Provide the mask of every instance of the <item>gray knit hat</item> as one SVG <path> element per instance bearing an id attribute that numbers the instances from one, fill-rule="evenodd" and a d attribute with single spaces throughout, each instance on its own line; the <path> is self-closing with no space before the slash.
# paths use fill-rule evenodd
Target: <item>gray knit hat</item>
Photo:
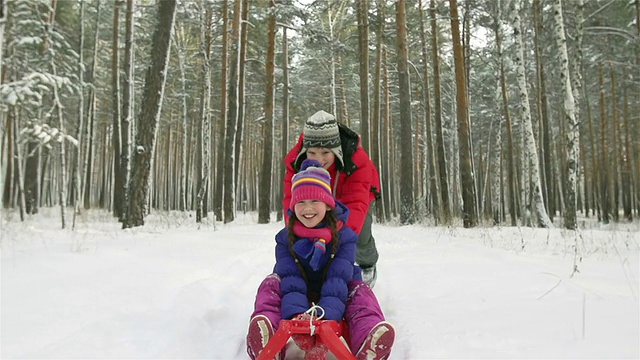
<path id="1" fill-rule="evenodd" d="M 328 148 L 334 153 L 338 161 L 343 165 L 343 155 L 338 125 L 335 116 L 322 110 L 320 110 L 308 118 L 304 126 L 303 133 L 304 134 L 301 152 L 298 157 L 312 147 Z"/>

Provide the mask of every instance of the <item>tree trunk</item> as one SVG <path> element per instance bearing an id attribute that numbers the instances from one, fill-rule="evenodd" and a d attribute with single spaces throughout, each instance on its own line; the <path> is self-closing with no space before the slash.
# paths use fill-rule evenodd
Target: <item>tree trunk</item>
<path id="1" fill-rule="evenodd" d="M 215 217 L 219 220 L 223 218 L 223 201 L 225 149 L 226 128 L 228 113 L 227 115 L 228 99 L 227 93 L 228 71 L 228 0 L 223 0 L 222 7 L 222 41 L 221 60 L 220 81 L 221 85 L 220 92 L 220 99 L 221 101 L 218 133 L 216 170 L 215 194 L 214 199 L 214 209 Z"/>
<path id="2" fill-rule="evenodd" d="M 84 167 L 85 171 L 84 176 L 84 186 L 83 205 L 85 209 L 91 209 L 91 202 L 93 171 L 90 170 L 93 169 L 94 140 L 95 136 L 94 126 L 96 109 L 95 111 L 95 97 L 96 97 L 94 89 L 92 89 L 89 98 L 89 111 L 87 125 L 87 136 L 84 163 Z M 94 66 L 95 68 L 95 61 Z"/>
<path id="3" fill-rule="evenodd" d="M 18 191 L 19 201 L 20 217 L 21 221 L 25 221 L 25 210 L 26 206 L 24 193 L 24 176 L 22 155 L 20 142 L 18 140 L 18 126 L 16 121 L 11 121 L 12 128 L 13 140 L 12 142 L 15 148 L 14 150 L 16 158 L 15 162 L 17 171 L 18 182 Z M 15 107 L 10 116 L 10 117 L 15 119 Z"/>
<path id="4" fill-rule="evenodd" d="M 575 106 L 569 71 L 569 62 L 565 34 L 561 0 L 555 0 L 553 7 L 554 8 L 555 28 L 555 35 L 560 57 L 561 71 L 561 84 L 563 88 L 564 96 L 564 120 L 568 128 L 566 132 L 567 168 L 567 182 L 565 188 L 565 201 L 564 224 L 566 229 L 577 229 L 576 206 L 577 206 L 576 199 L 578 169 L 579 135 L 579 123 L 575 116 Z"/>
<path id="5" fill-rule="evenodd" d="M 270 219 L 270 210 L 272 170 L 273 136 L 274 92 L 274 76 L 275 44 L 276 24 L 275 11 L 276 5 L 275 0 L 271 0 L 268 21 L 267 48 L 265 76 L 265 93 L 264 108 L 265 120 L 263 126 L 263 149 L 262 170 L 260 175 L 259 198 L 259 214 L 258 223 L 263 224 L 269 223 Z"/>
<path id="6" fill-rule="evenodd" d="M 289 144 L 289 113 L 290 91 L 289 68 L 289 52 L 287 28 L 283 26 L 282 43 L 282 61 L 283 83 L 282 106 L 282 125 L 281 129 L 282 135 L 282 143 L 280 155 L 280 159 L 285 159 L 290 147 Z M 276 202 L 278 204 L 282 204 L 284 193 L 284 178 L 285 172 L 283 168 L 283 162 L 280 160 L 280 169 L 278 178 L 279 188 L 278 196 Z M 286 209 L 279 209 L 281 210 L 276 212 L 277 216 L 277 221 L 283 220 L 283 214 Z"/>
<path id="7" fill-rule="evenodd" d="M 3 84 L 4 78 L 2 75 L 4 70 L 3 65 L 4 41 L 4 31 L 8 12 L 7 1 L 2 1 L 0 4 L 0 84 Z M 4 184 L 0 183 L 0 188 Z"/>
<path id="8" fill-rule="evenodd" d="M 524 57 L 524 45 L 522 37 L 522 27 L 520 17 L 520 7 L 517 0 L 514 7 L 514 19 L 513 23 L 516 48 L 517 48 L 515 62 L 517 69 L 517 77 L 520 100 L 520 105 L 522 113 L 522 127 L 524 131 L 524 147 L 522 150 L 526 155 L 530 171 L 529 178 L 531 182 L 531 197 L 526 197 L 527 201 L 531 200 L 532 204 L 522 204 L 531 210 L 535 217 L 537 226 L 547 228 L 553 226 L 547 215 L 544 203 L 541 185 L 537 150 L 533 130 L 525 70 Z"/>
<path id="9" fill-rule="evenodd" d="M 440 217 L 441 222 L 446 225 L 450 224 L 452 219 L 447 171 L 447 166 L 445 154 L 442 121 L 442 104 L 440 71 L 439 48 L 439 34 L 436 16 L 436 5 L 435 0 L 431 0 L 429 13 L 431 18 L 433 75 L 434 79 L 434 120 L 437 161 L 438 167 L 436 175 L 439 177 L 441 206 Z"/>
<path id="10" fill-rule="evenodd" d="M 120 43 L 119 38 L 120 10 L 121 2 L 114 2 L 113 20 L 112 55 L 111 71 L 112 99 L 113 105 L 112 109 L 113 113 L 112 124 L 113 124 L 111 140 L 112 140 L 112 147 L 114 154 L 114 179 L 113 208 L 114 216 L 120 219 L 125 219 L 124 215 L 126 212 L 124 208 L 123 199 L 124 196 L 123 191 L 125 186 L 121 172 L 120 162 L 122 147 L 122 138 L 120 126 L 121 118 L 121 111 L 120 70 Z"/>
<path id="11" fill-rule="evenodd" d="M 238 94 L 237 94 L 239 106 L 238 107 L 238 117 L 237 132 L 235 142 L 235 158 L 234 171 L 235 187 L 238 188 L 239 171 L 240 165 L 243 161 L 242 157 L 243 151 L 242 147 L 244 135 L 245 123 L 245 67 L 248 37 L 248 12 L 249 0 L 242 0 L 241 23 L 240 34 L 240 47 L 238 77 Z"/>
<path id="12" fill-rule="evenodd" d="M 163 210 L 168 211 L 175 209 L 173 205 L 172 197 L 175 188 L 173 179 L 176 179 L 175 174 L 173 174 L 173 161 L 175 161 L 176 157 L 172 155 L 173 128 L 175 123 L 173 120 L 173 108 L 171 111 L 171 120 L 168 127 L 164 149 L 164 167 L 158 166 L 159 170 L 159 174 L 162 178 L 164 185 L 162 189 L 162 198 L 164 203 Z M 179 127 L 176 124 L 175 127 Z"/>
<path id="13" fill-rule="evenodd" d="M 95 109 L 96 97 L 95 86 L 88 86 L 86 124 L 86 140 L 79 141 L 84 138 L 85 133 L 84 130 L 78 138 L 80 146 L 84 146 L 84 150 L 79 152 L 83 154 L 81 161 L 82 163 L 80 167 L 83 171 L 81 175 L 82 178 L 80 191 L 84 209 L 90 209 L 91 205 L 91 198 L 92 160 L 93 150 Z M 91 85 L 95 84 L 95 75 L 98 58 L 98 50 L 100 34 L 100 20 L 101 7 L 99 1 L 97 11 L 96 28 L 93 41 L 92 60 L 87 77 L 87 83 Z"/>
<path id="14" fill-rule="evenodd" d="M 384 49 L 384 0 L 376 0 L 377 21 L 376 40 L 376 61 L 374 70 L 373 87 L 373 105 L 371 121 L 372 126 L 371 137 L 371 150 L 370 155 L 373 163 L 381 170 L 381 156 L 380 152 L 381 144 L 381 110 L 382 68 L 383 64 L 382 61 Z M 383 207 L 384 197 L 381 197 L 376 203 L 376 216 L 378 220 L 384 220 Z M 382 192 L 382 188 L 377 190 Z M 382 186 L 382 177 L 381 180 L 381 188 Z"/>
<path id="15" fill-rule="evenodd" d="M 580 153 L 579 151 L 580 166 L 582 171 L 581 174 L 585 174 L 581 178 L 581 184 L 579 187 L 579 191 L 581 198 L 580 205 L 581 203 L 580 209 L 581 208 L 585 217 L 589 217 L 589 210 L 591 206 L 591 199 L 590 195 L 588 191 L 588 183 L 590 179 L 587 175 L 588 167 L 588 159 L 585 141 L 580 141 Z"/>
<path id="16" fill-rule="evenodd" d="M 630 124 L 629 104 L 626 87 L 623 87 L 623 105 L 624 143 L 622 156 L 623 162 L 621 174 L 622 178 L 623 210 L 625 218 L 629 221 L 633 221 L 632 208 L 632 200 L 634 195 L 634 191 L 631 180 L 633 174 L 632 169 L 633 158 L 631 149 L 632 147 L 631 135 L 632 131 Z"/>
<path id="17" fill-rule="evenodd" d="M 463 224 L 465 228 L 474 227 L 478 225 L 478 215 L 476 193 L 472 159 L 471 139 L 465 75 L 464 54 L 460 39 L 457 5 L 457 0 L 449 0 L 450 8 L 456 80 L 456 104 L 457 112 L 460 166 L 460 172 L 462 184 L 463 198 Z"/>
<path id="18" fill-rule="evenodd" d="M 501 104 L 502 100 L 501 81 L 502 74 L 498 74 L 495 98 L 496 110 L 493 128 L 495 129 L 495 140 L 496 146 L 493 151 L 489 165 L 494 170 L 490 173 L 491 193 L 492 197 L 491 204 L 493 224 L 496 225 L 500 224 L 504 218 L 504 211 L 502 210 L 504 205 L 504 188 L 503 183 L 504 173 L 503 152 L 502 133 L 505 122 Z M 500 64 L 498 68 L 499 73 L 502 66 L 502 60 L 497 60 Z M 498 59 L 502 59 L 502 54 L 498 54 Z"/>
<path id="19" fill-rule="evenodd" d="M 330 79 L 330 90 L 331 114 L 338 114 L 337 97 L 336 92 L 337 72 L 336 65 L 339 61 L 339 56 L 337 56 L 335 52 L 334 45 L 329 45 L 330 60 L 331 58 L 330 65 L 331 70 Z M 335 42 L 333 30 L 334 25 L 333 16 L 330 8 L 328 12 L 328 17 L 329 38 L 332 44 Z M 344 120 L 349 119 L 346 115 Z M 345 109 L 346 112 L 346 106 Z"/>
<path id="20" fill-rule="evenodd" d="M 463 66 L 464 70 L 467 93 L 467 105 L 468 109 L 471 106 L 469 98 L 468 89 L 470 89 L 470 67 L 469 67 L 471 55 L 471 37 L 472 33 L 471 28 L 472 13 L 471 8 L 472 4 L 471 1 L 464 1 L 464 12 L 462 18 L 462 33 L 460 37 L 460 41 L 462 41 Z"/>
<path id="21" fill-rule="evenodd" d="M 384 149 L 391 149 L 391 140 L 390 111 L 390 91 L 389 70 L 387 64 L 387 52 L 385 47 L 382 56 L 382 64 L 383 68 L 382 79 L 384 99 L 383 103 L 384 105 L 382 116 L 382 124 L 381 129 L 382 145 Z M 391 185 L 392 181 L 391 172 L 391 155 L 394 151 L 385 151 L 383 157 L 380 162 L 382 169 L 382 186 L 383 206 L 384 212 L 383 219 L 387 219 L 391 218 L 391 203 L 393 198 Z"/>
<path id="22" fill-rule="evenodd" d="M 598 218 L 601 218 L 601 207 L 598 194 L 599 184 L 599 174 L 598 159 L 599 153 L 597 141 L 594 129 L 593 119 L 589 98 L 585 97 L 585 106 L 586 104 L 590 149 L 591 149 L 590 156 L 590 161 L 591 171 L 584 171 L 589 174 L 590 181 L 589 183 L 590 187 L 589 190 L 592 200 L 592 214 L 597 215 Z"/>
<path id="23" fill-rule="evenodd" d="M 136 128 L 135 155 L 133 156 L 130 192 L 130 204 L 126 219 L 123 224 L 123 228 L 127 228 L 144 225 L 144 218 L 147 213 L 150 175 L 153 158 L 156 134 L 161 111 L 165 85 L 166 73 L 170 49 L 170 42 L 175 16 L 176 0 L 165 0 L 159 3 L 158 12 L 158 22 L 152 38 L 151 63 L 147 71 L 138 125 Z"/>
<path id="24" fill-rule="evenodd" d="M 196 124 L 192 120 L 185 124 L 187 133 L 186 136 L 187 143 L 186 148 L 186 154 L 188 154 L 185 159 L 186 164 L 185 167 L 185 178 L 187 179 L 185 185 L 185 205 L 188 210 L 194 210 L 195 199 L 194 194 L 194 183 L 193 178 L 195 178 L 194 173 L 195 173 L 196 157 L 191 154 L 195 154 L 196 148 L 194 137 L 198 136 L 193 134 L 197 132 Z M 219 173 L 222 173 L 221 169 Z"/>
<path id="25" fill-rule="evenodd" d="M 123 72 L 125 75 L 122 98 L 122 109 L 120 121 L 120 157 L 114 158 L 119 169 L 118 173 L 120 177 L 121 190 L 117 189 L 116 192 L 121 191 L 121 204 L 120 222 L 127 217 L 127 213 L 129 206 L 129 192 L 131 168 L 131 153 L 132 145 L 131 138 L 133 121 L 134 87 L 135 79 L 133 58 L 134 54 L 134 0 L 127 0 L 126 17 L 126 28 Z"/>
<path id="26" fill-rule="evenodd" d="M 76 129 L 75 140 L 81 143 L 84 124 L 84 73 L 85 69 L 84 58 L 85 32 L 84 23 L 85 25 L 85 1 L 81 0 L 80 3 L 79 15 L 80 21 L 79 25 L 80 29 L 78 50 L 80 67 L 78 71 L 78 77 L 80 85 L 79 93 L 78 122 Z M 78 144 L 74 150 L 74 160 L 72 172 L 72 177 L 73 187 L 72 185 L 74 207 L 72 229 L 75 229 L 76 217 L 80 209 L 80 203 L 81 169 L 82 163 L 81 148 Z M 98 1 L 97 8 L 98 15 L 100 11 L 100 4 Z M 95 24 L 99 24 L 99 19 Z"/>
<path id="27" fill-rule="evenodd" d="M 371 152 L 370 141 L 370 122 L 369 117 L 370 113 L 369 106 L 369 52 L 368 9 L 368 0 L 359 0 L 357 3 L 358 42 L 359 48 L 359 61 L 360 107 L 360 118 L 362 146 L 368 154 Z"/>
<path id="28" fill-rule="evenodd" d="M 200 22 L 200 50 L 202 57 L 201 61 L 202 65 L 199 114 L 198 119 L 200 124 L 200 128 L 198 132 L 198 145 L 199 161 L 197 175 L 196 216 L 196 222 L 200 223 L 206 214 L 206 210 L 203 205 L 209 178 L 209 164 L 210 160 L 209 151 L 210 150 L 209 141 L 210 121 L 209 100 L 211 96 L 210 64 L 211 42 L 211 30 L 212 22 L 210 9 L 201 9 L 201 13 L 203 17 Z M 205 6 L 203 1 L 201 5 Z"/>
<path id="29" fill-rule="evenodd" d="M 41 161 L 41 163 L 39 166 L 39 180 L 40 186 L 38 190 L 39 198 L 40 198 L 38 206 L 45 206 L 44 199 L 45 199 L 44 194 L 48 194 L 48 202 L 46 206 L 53 206 L 54 201 L 52 199 L 52 195 L 50 195 L 53 190 L 51 190 L 51 185 L 53 182 L 52 177 L 53 179 L 52 171 L 48 171 L 49 166 L 49 161 L 51 157 L 51 152 L 48 148 L 44 147 L 39 149 Z M 44 192 L 46 188 L 48 191 Z"/>
<path id="30" fill-rule="evenodd" d="M 178 174 L 179 181 L 178 182 L 178 204 L 177 206 L 180 211 L 186 211 L 187 207 L 186 205 L 187 171 L 187 159 L 189 139 L 188 136 L 188 98 L 185 69 L 184 56 L 184 47 L 181 42 L 180 46 L 174 41 L 180 74 L 181 96 L 181 118 L 182 136 L 177 146 L 181 151 L 178 158 L 181 159 Z M 177 151 L 175 156 L 178 156 Z"/>
<path id="31" fill-rule="evenodd" d="M 2 139 L 0 145 L 0 191 L 2 191 L 2 206 L 6 209 L 8 202 L 8 197 L 7 193 L 11 194 L 11 185 L 13 177 L 13 159 L 12 128 L 9 120 L 10 116 L 7 114 L 6 127 L 0 132 L 0 136 Z M 4 83 L 5 79 L 5 69 L 3 66 L 4 44 L 4 32 L 8 11 L 7 2 L 3 0 L 0 4 L 0 85 Z M 5 112 L 0 112 L 0 125 L 4 122 L 5 116 Z M 7 144 L 5 148 L 5 130 L 6 132 Z"/>
<path id="32" fill-rule="evenodd" d="M 612 177 L 611 187 L 612 211 L 612 217 L 615 222 L 619 222 L 619 171 L 620 169 L 618 161 L 620 155 L 619 146 L 619 136 L 618 132 L 619 126 L 619 119 L 617 109 L 618 104 L 616 86 L 616 78 L 611 64 L 610 63 L 611 85 L 610 99 L 612 112 L 611 114 L 612 122 L 611 121 L 612 129 L 612 146 L 611 150 L 612 156 L 612 167 L 610 173 Z"/>
<path id="33" fill-rule="evenodd" d="M 599 170 L 599 183 L 600 202 L 602 210 L 602 216 L 601 220 L 604 224 L 608 224 L 610 219 L 610 205 L 608 193 L 609 193 L 609 169 L 608 148 L 606 126 L 606 121 L 604 83 L 602 64 L 599 64 L 599 102 L 600 124 L 600 138 L 601 142 L 600 147 L 600 156 L 601 160 Z"/>
<path id="34" fill-rule="evenodd" d="M 234 20 L 232 30 L 232 40 L 234 43 L 231 54 L 231 63 L 229 76 L 228 93 L 229 104 L 226 121 L 225 143 L 224 172 L 223 185 L 224 189 L 223 196 L 223 220 L 225 224 L 231 222 L 235 219 L 235 210 L 236 202 L 235 195 L 236 183 L 234 165 L 235 167 L 235 141 L 237 133 L 238 116 L 240 104 L 238 97 L 240 57 L 240 52 L 241 8 L 242 0 L 234 0 Z"/>
<path id="35" fill-rule="evenodd" d="M 537 115 L 539 119 L 541 129 L 539 138 L 539 142 L 541 150 L 540 163 L 542 164 L 540 168 L 542 173 L 541 177 L 543 196 L 548 215 L 552 222 L 555 214 L 555 201 L 552 195 L 553 191 L 552 178 L 553 170 L 551 158 L 551 146 L 552 132 L 549 122 L 547 93 L 546 84 L 545 64 L 542 54 L 543 51 L 540 39 L 543 33 L 543 25 L 541 0 L 533 0 L 533 6 L 535 55 L 536 65 L 537 99 L 536 103 L 537 107 Z"/>
<path id="36" fill-rule="evenodd" d="M 420 32 L 421 54 L 423 62 L 423 88 L 425 127 L 425 131 L 423 135 L 425 138 L 425 145 L 426 149 L 424 150 L 426 183 L 427 188 L 425 200 L 425 205 L 428 212 L 432 212 L 437 222 L 439 219 L 435 216 L 440 205 L 440 201 L 437 186 L 437 169 L 435 159 L 435 152 L 432 135 L 433 133 L 431 117 L 431 107 L 429 73 L 429 64 L 426 34 L 426 30 L 424 24 L 424 12 L 422 0 L 419 0 Z"/>
<path id="37" fill-rule="evenodd" d="M 24 167 L 24 187 L 23 185 L 25 201 L 25 213 L 30 215 L 38 213 L 39 197 L 39 178 L 38 174 L 40 165 L 40 158 L 39 143 L 34 141 L 29 141 L 27 144 L 26 161 Z"/>
<path id="38" fill-rule="evenodd" d="M 351 127 L 351 120 L 349 112 L 349 108 L 347 100 L 347 87 L 345 83 L 345 76 L 344 71 L 338 71 L 343 68 L 343 63 L 342 56 L 339 54 L 335 55 L 336 63 L 332 70 L 335 74 L 335 78 L 337 83 L 337 95 L 336 103 L 337 109 L 335 114 L 340 114 L 337 118 L 342 120 L 340 121 L 348 127 Z"/>
<path id="39" fill-rule="evenodd" d="M 583 66 L 583 45 L 584 11 L 584 0 L 576 0 L 571 2 L 575 5 L 575 11 L 573 11 L 575 18 L 575 32 L 573 44 L 575 44 L 574 59 L 572 66 L 571 76 L 572 84 L 572 91 L 574 99 L 574 115 L 576 123 L 578 127 L 575 131 L 578 138 L 580 137 L 581 119 L 580 105 L 583 92 L 583 82 L 582 78 Z M 576 166 L 576 198 L 578 193 L 578 184 L 582 177 L 584 183 L 584 166 L 581 174 L 580 162 L 582 162 L 579 151 L 577 153 Z M 579 142 L 577 149 L 583 148 Z"/>
<path id="40" fill-rule="evenodd" d="M 413 159 L 412 132 L 411 95 L 410 82 L 408 68 L 408 52 L 406 18 L 406 4 L 405 0 L 399 0 L 395 3 L 396 13 L 397 58 L 399 89 L 401 146 L 400 147 L 400 199 L 401 203 L 400 222 L 403 224 L 411 224 L 415 222 L 415 202 L 413 196 L 413 189 L 414 185 L 413 174 Z"/>
<path id="41" fill-rule="evenodd" d="M 60 165 L 59 169 L 60 173 L 60 182 L 58 191 L 59 195 L 59 201 L 61 213 L 60 212 L 61 220 L 61 228 L 65 230 L 66 226 L 67 186 L 66 151 L 66 131 L 64 118 L 63 107 L 61 103 L 57 86 L 54 86 L 53 93 L 55 106 L 59 120 L 59 128 L 60 136 L 58 142 L 59 147 Z M 57 75 L 55 64 L 52 63 L 52 74 Z"/>
<path id="42" fill-rule="evenodd" d="M 496 42 L 499 55 L 499 74 L 500 89 L 502 97 L 503 114 L 506 126 L 507 144 L 506 154 L 508 167 L 507 174 L 509 207 L 508 207 L 512 226 L 517 226 L 517 214 L 516 191 L 515 166 L 514 155 L 515 149 L 513 141 L 513 137 L 512 122 L 508 105 L 509 101 L 508 91 L 506 83 L 505 64 L 505 57 L 502 48 L 502 35 L 501 22 L 498 22 L 496 29 Z"/>
<path id="43" fill-rule="evenodd" d="M 633 173 L 635 194 L 636 214 L 640 215 L 640 141 L 634 141 L 632 145 L 633 161 L 632 163 L 634 168 Z M 636 38 L 640 38 L 640 0 L 635 0 L 636 19 L 635 21 L 636 25 Z M 640 121 L 636 121 L 631 124 L 636 124 L 630 130 L 630 131 L 634 139 L 640 139 Z M 640 68 L 640 48 L 636 46 L 636 68 Z M 636 104 L 636 114 L 640 112 L 640 104 Z M 635 81 L 637 83 L 639 77 L 636 72 Z"/>
<path id="44" fill-rule="evenodd" d="M 5 125 L 7 142 L 6 148 L 7 150 L 6 157 L 6 170 L 3 175 L 2 180 L 2 207 L 6 209 L 14 205 L 12 200 L 15 189 L 13 185 L 16 184 L 14 170 L 14 166 L 17 170 L 18 162 L 15 151 L 18 146 L 14 144 L 15 134 L 14 135 L 15 122 L 12 110 L 7 113 Z M 0 158 L 0 162 L 5 160 Z M 3 145 L 3 153 L 4 151 L 4 143 Z M 3 165 L 1 169 L 5 169 Z"/>
<path id="45" fill-rule="evenodd" d="M 96 144 L 96 153 L 101 150 L 100 165 L 100 168 L 102 172 L 98 178 L 98 206 L 102 208 L 113 205 L 107 200 L 107 196 L 111 195 L 112 193 L 110 186 L 110 180 L 113 175 L 111 171 L 113 170 L 113 166 L 111 166 L 111 158 L 108 151 L 109 146 L 107 144 L 109 137 L 108 128 L 108 124 L 104 123 L 104 129 L 103 133 L 95 132 L 102 136 L 104 140 Z M 102 145 L 102 149 L 98 147 Z"/>

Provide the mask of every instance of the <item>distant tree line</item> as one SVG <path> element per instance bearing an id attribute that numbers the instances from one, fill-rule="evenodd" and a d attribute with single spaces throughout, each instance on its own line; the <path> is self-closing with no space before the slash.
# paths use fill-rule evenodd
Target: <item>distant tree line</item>
<path id="1" fill-rule="evenodd" d="M 258 211 L 260 223 L 270 222 L 274 211 L 280 221 L 284 154 L 297 139 L 308 116 L 323 108 L 360 134 L 363 145 L 381 171 L 382 197 L 378 203 L 377 220 L 446 225 L 461 223 L 466 227 L 497 224 L 578 229 L 580 217 L 596 217 L 600 222 L 629 221 L 640 214 L 640 1 L 558 0 L 320 0 L 301 3 L 296 0 L 137 0 L 4 0 L 0 2 L 0 186 L 4 209 L 18 208 L 22 217 L 37 215 L 39 207 L 60 207 L 62 227 L 67 226 L 66 209 L 73 209 L 73 218 L 87 208 L 109 209 L 125 228 L 144 224 L 144 216 L 155 210 L 194 211 L 198 222 L 209 216 L 226 223 L 234 220 L 237 211 Z"/>

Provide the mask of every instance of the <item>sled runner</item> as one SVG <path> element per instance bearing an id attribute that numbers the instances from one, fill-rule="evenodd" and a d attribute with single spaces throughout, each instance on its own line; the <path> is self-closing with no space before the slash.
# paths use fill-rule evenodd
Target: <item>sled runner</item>
<path id="1" fill-rule="evenodd" d="M 343 323 L 330 320 L 321 320 L 317 318 L 311 320 L 281 320 L 277 331 L 269 341 L 266 346 L 258 356 L 256 360 L 272 360 L 285 346 L 291 336 L 297 334 L 314 336 L 324 343 L 331 353 L 339 360 L 355 360 L 355 357 L 340 339 L 343 332 Z"/>

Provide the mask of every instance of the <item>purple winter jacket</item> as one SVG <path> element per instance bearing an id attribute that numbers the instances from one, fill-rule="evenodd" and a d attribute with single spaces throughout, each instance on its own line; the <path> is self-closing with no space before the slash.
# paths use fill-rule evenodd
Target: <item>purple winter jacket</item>
<path id="1" fill-rule="evenodd" d="M 328 243 L 326 253 L 322 256 L 318 271 L 313 271 L 309 264 L 310 258 L 303 258 L 297 255 L 300 264 L 303 268 L 309 282 L 307 285 L 289 247 L 288 230 L 285 226 L 276 236 L 276 263 L 273 271 L 281 277 L 282 302 L 281 307 L 282 319 L 290 319 L 296 315 L 304 312 L 310 308 L 310 299 L 319 298 L 317 305 L 321 306 L 325 312 L 323 319 L 340 321 L 344 315 L 348 293 L 348 283 L 353 280 L 361 280 L 361 269 L 355 264 L 357 235 L 352 229 L 346 226 L 342 226 L 338 233 L 339 237 L 339 244 L 334 259 L 330 262 L 332 254 L 333 242 Z M 338 219 L 346 224 L 350 209 L 337 200 L 335 210 Z M 300 238 L 296 237 L 296 241 L 310 241 L 306 238 Z M 317 227 L 327 227 L 323 222 Z"/>

